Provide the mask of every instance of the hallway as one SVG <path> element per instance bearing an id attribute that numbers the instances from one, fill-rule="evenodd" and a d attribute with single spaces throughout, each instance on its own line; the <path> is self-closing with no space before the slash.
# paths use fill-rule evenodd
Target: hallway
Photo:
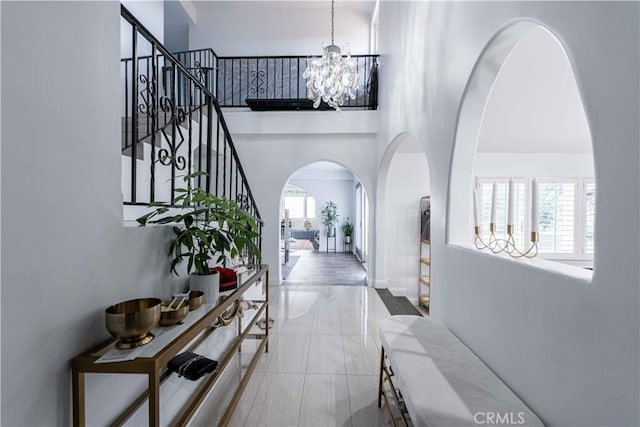
<path id="1" fill-rule="evenodd" d="M 263 355 L 241 399 L 230 424 L 236 426 L 293 426 L 298 425 L 337 426 L 366 426 L 387 425 L 384 409 L 377 409 L 377 381 L 380 347 L 377 325 L 390 314 L 373 288 L 353 286 L 283 286 L 271 288 L 271 315 L 276 321 L 271 331 L 270 352 Z"/>
<path id="2" fill-rule="evenodd" d="M 299 250 L 291 253 L 289 265 L 291 269 L 288 275 L 281 284 L 289 286 L 293 285 L 300 286 L 304 285 L 325 286 L 329 285 L 344 286 L 366 286 L 367 273 L 358 260 L 353 254 L 341 253 L 332 253 L 320 252 L 309 250 Z M 300 257 L 296 259 L 293 257 Z"/>

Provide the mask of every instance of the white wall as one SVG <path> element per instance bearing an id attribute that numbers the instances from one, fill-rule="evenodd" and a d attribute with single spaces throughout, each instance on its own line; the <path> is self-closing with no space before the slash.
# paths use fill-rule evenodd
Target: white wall
<path id="1" fill-rule="evenodd" d="M 2 237 L 2 359 L 2 425 L 50 426 L 71 424 L 70 359 L 108 336 L 104 323 L 104 309 L 111 304 L 131 298 L 154 296 L 167 298 L 184 280 L 170 275 L 166 252 L 168 233 L 163 229 L 125 229 L 122 224 L 120 130 L 119 57 L 120 8 L 118 2 L 2 2 Z M 101 401 L 109 402 L 114 394 L 121 395 L 126 389 L 109 389 Z M 37 77 L 24 70 L 38 70 Z"/>
<path id="2" fill-rule="evenodd" d="M 548 177 L 595 177 L 593 154 L 536 154 L 532 153 L 526 154 L 502 153 L 477 153 L 474 164 L 473 175 L 481 177 L 521 177 L 525 176 Z"/>
<path id="3" fill-rule="evenodd" d="M 548 425 L 640 425 L 638 410 L 640 366 L 639 323 L 639 197 L 638 94 L 639 90 L 638 3 L 609 2 L 382 2 L 380 14 L 381 86 L 380 101 L 381 129 L 377 153 L 380 160 L 390 141 L 403 131 L 418 135 L 424 143 L 431 171 L 433 260 L 432 281 L 448 285 L 432 289 L 432 316 L 446 325 L 498 374 Z M 530 17 L 548 26 L 562 41 L 571 60 L 583 98 L 593 140 L 598 192 L 596 219 L 596 268 L 591 283 L 520 262 L 446 244 L 445 237 L 451 159 L 460 102 L 474 64 L 491 37 L 502 27 L 520 17 Z"/>
<path id="4" fill-rule="evenodd" d="M 147 0 L 143 1 L 135 0 L 123 0 L 121 3 L 162 43 L 164 40 L 164 2 L 161 0 Z M 124 19 L 119 18 L 123 23 L 120 29 L 120 46 L 121 58 L 129 58 L 132 56 L 131 45 L 132 28 Z M 147 41 L 138 36 L 138 41 L 137 52 L 138 56 L 151 55 L 151 48 Z"/>
<path id="5" fill-rule="evenodd" d="M 189 50 L 189 26 L 195 24 L 187 11 L 188 4 L 178 1 L 166 1 L 164 4 L 164 44 L 170 52 L 177 52 Z"/>
<path id="6" fill-rule="evenodd" d="M 322 55 L 322 44 L 329 45 L 331 40 L 331 3 L 312 1 L 217 1 L 195 3 L 198 11 L 197 25 L 191 26 L 190 37 L 190 49 L 213 48 L 218 55 L 225 56 L 260 55 Z M 348 42 L 353 54 L 368 54 L 370 14 L 373 8 L 373 2 L 337 2 L 335 13 L 335 43 L 343 48 Z"/>
<path id="7" fill-rule="evenodd" d="M 342 251 L 343 235 L 341 230 L 341 226 L 345 221 L 348 216 L 353 224 L 354 218 L 354 201 L 353 178 L 350 180 L 308 179 L 293 179 L 288 182 L 291 184 L 300 187 L 306 190 L 307 194 L 312 196 L 316 203 L 316 220 L 320 234 L 320 251 L 325 251 L 327 246 L 327 241 L 326 236 L 327 232 L 326 228 L 322 223 L 321 211 L 326 205 L 327 201 L 333 201 L 337 206 L 337 211 L 339 216 L 339 220 L 336 226 L 336 252 Z M 333 238 L 329 242 L 329 247 L 333 250 Z"/>
<path id="8" fill-rule="evenodd" d="M 124 0 L 120 2 L 147 28 L 160 42 L 164 42 L 164 18 L 165 8 L 163 0 L 146 0 L 142 1 L 138 0 Z"/>
<path id="9" fill-rule="evenodd" d="M 515 46 L 501 66 L 486 103 L 483 115 L 481 131 L 478 137 L 478 152 L 502 153 L 506 152 L 525 153 L 592 153 L 591 138 L 576 80 L 565 52 L 559 42 L 545 29 L 539 26 L 527 33 Z"/>
<path id="10" fill-rule="evenodd" d="M 407 296 L 411 301 L 417 304 L 418 300 L 420 217 L 419 212 L 420 198 L 429 195 L 429 181 L 427 160 L 424 153 L 396 153 L 392 158 L 387 177 L 384 219 L 385 267 L 388 288 L 395 295 Z"/>

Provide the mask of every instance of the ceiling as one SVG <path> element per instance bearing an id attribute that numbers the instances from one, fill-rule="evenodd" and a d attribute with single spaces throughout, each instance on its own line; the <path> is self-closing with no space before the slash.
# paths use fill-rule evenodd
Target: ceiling
<path id="1" fill-rule="evenodd" d="M 566 53 L 558 41 L 544 28 L 540 27 L 527 34 L 511 53 L 499 73 L 487 103 L 478 142 L 478 152 L 493 153 L 592 153 L 592 146 L 589 128 L 575 77 Z"/>
<path id="2" fill-rule="evenodd" d="M 283 1 L 261 0 L 234 0 L 233 3 L 246 3 L 266 4 L 271 3 L 276 7 L 285 6 L 289 9 L 316 9 L 330 11 L 331 5 L 331 0 L 287 0 Z M 336 11 L 341 10 L 347 10 L 354 11 L 371 15 L 374 9 L 376 0 L 335 0 L 335 7 Z M 196 1 L 191 2 L 196 8 L 199 11 L 213 6 L 214 2 L 219 4 L 220 0 L 212 1 Z"/>

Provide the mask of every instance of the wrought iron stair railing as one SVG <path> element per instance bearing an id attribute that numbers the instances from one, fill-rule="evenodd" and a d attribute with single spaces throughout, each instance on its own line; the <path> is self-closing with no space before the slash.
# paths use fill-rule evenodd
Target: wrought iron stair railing
<path id="1" fill-rule="evenodd" d="M 222 107 L 242 108 L 266 106 L 269 101 L 278 101 L 281 106 L 286 108 L 288 102 L 290 107 L 309 108 L 312 103 L 308 102 L 306 83 L 303 75 L 309 56 L 217 56 L 211 48 L 173 53 L 183 64 L 193 71 L 216 97 Z M 343 108 L 362 109 L 377 109 L 378 81 L 378 55 L 352 55 L 359 76 L 355 99 L 346 99 Z"/>
<path id="2" fill-rule="evenodd" d="M 122 53 L 121 67 L 122 89 L 122 140 L 123 176 L 122 185 L 124 205 L 146 206 L 160 201 L 174 206 L 177 190 L 186 186 L 180 176 L 206 171 L 206 176 L 198 175 L 191 184 L 197 185 L 216 195 L 237 201 L 243 209 L 259 221 L 259 236 L 257 244 L 261 247 L 262 225 L 261 217 L 218 101 L 208 87 L 209 82 L 200 74 L 197 66 L 186 65 L 167 50 L 125 7 L 121 6 L 122 25 L 130 35 L 130 43 Z"/>

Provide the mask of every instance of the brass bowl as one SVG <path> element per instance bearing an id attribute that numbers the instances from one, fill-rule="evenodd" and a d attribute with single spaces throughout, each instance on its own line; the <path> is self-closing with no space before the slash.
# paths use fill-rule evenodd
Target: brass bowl
<path id="1" fill-rule="evenodd" d="M 144 345 L 152 341 L 155 336 L 149 332 L 158 322 L 160 318 L 160 308 L 161 300 L 156 298 L 141 298 L 122 302 L 108 307 L 105 311 L 105 321 L 107 330 L 118 339 L 116 347 L 122 349 L 132 348 Z"/>
<path id="2" fill-rule="evenodd" d="M 178 309 L 168 307 L 172 301 L 164 301 L 161 306 L 161 313 L 159 323 L 162 326 L 169 326 L 174 325 L 178 323 L 184 319 L 187 315 L 189 311 L 189 304 L 187 301 L 183 301 Z M 174 307 L 176 307 L 178 303 L 174 301 Z"/>
<path id="3" fill-rule="evenodd" d="M 189 307 L 189 311 L 194 311 L 198 309 L 204 302 L 204 292 L 200 291 L 195 291 L 195 290 L 189 292 L 189 297 L 188 301 Z"/>

